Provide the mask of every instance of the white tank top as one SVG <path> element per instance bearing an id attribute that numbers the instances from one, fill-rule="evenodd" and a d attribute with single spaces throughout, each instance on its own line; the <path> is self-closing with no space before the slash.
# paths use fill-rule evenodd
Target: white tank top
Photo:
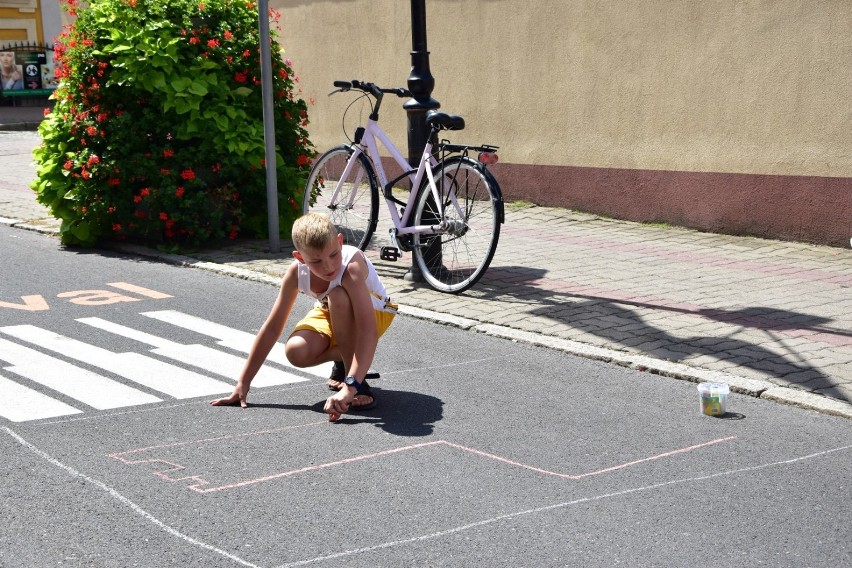
<path id="1" fill-rule="evenodd" d="M 300 291 L 310 297 L 317 299 L 323 306 L 327 306 L 327 297 L 331 290 L 340 286 L 343 275 L 348 265 L 356 255 L 361 255 L 365 262 L 368 269 L 368 275 L 365 282 L 371 297 L 374 309 L 380 311 L 396 312 L 396 306 L 392 304 L 384 286 L 379 278 L 371 261 L 356 247 L 349 245 L 343 245 L 341 250 L 342 258 L 342 264 L 340 270 L 329 283 L 327 290 L 321 293 L 315 293 L 311 290 L 310 283 L 311 274 L 309 268 L 304 263 L 298 262 L 298 285 Z"/>

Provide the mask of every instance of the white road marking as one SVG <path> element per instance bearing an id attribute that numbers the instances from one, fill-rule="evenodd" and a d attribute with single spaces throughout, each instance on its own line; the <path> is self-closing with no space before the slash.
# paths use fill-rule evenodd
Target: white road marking
<path id="1" fill-rule="evenodd" d="M 162 399 L 37 351 L 0 338 L 0 361 L 5 361 L 13 366 L 4 369 L 100 410 L 161 402 Z"/>
<path id="2" fill-rule="evenodd" d="M 233 355 L 202 345 L 194 344 L 186 345 L 99 318 L 79 318 L 78 321 L 115 334 L 142 342 L 154 347 L 152 352 L 167 358 L 186 363 L 213 373 L 236 380 L 245 365 L 245 358 Z M 269 367 L 261 367 L 252 382 L 253 387 L 275 386 L 307 381 L 304 377 L 285 372 Z"/>
<path id="3" fill-rule="evenodd" d="M 78 414 L 82 411 L 48 396 L 0 376 L 0 416 L 14 422 L 18 422 Z"/>
<path id="4" fill-rule="evenodd" d="M 186 370 L 137 353 L 116 353 L 30 325 L 0 327 L 0 332 L 56 352 L 63 355 L 103 369 L 149 388 L 179 399 L 230 393 L 233 389 L 233 385 Z"/>
<path id="5" fill-rule="evenodd" d="M 216 339 L 218 344 L 243 353 L 249 353 L 255 338 L 255 335 L 219 324 L 194 316 L 171 310 L 143 312 L 142 315 Z M 285 356 L 283 345 L 279 343 L 274 346 L 266 360 L 296 369 Z M 301 371 L 322 378 L 327 378 L 331 371 L 331 362 L 317 366 L 306 368 L 297 368 Z"/>
<path id="6" fill-rule="evenodd" d="M 20 445 L 54 466 L 65 471 L 72 476 L 91 484 L 98 489 L 108 494 L 111 498 L 128 507 L 134 513 L 140 516 L 165 532 L 193 546 L 222 556 L 248 568 L 259 568 L 258 566 L 224 550 L 202 541 L 189 536 L 181 532 L 155 517 L 113 488 L 101 481 L 90 477 L 56 459 L 28 442 L 9 428 L 3 427 L 2 429 L 20 444 Z"/>

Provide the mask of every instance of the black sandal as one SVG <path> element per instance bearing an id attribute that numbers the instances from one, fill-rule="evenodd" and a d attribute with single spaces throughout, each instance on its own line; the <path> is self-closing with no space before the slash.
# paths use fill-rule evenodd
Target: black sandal
<path id="1" fill-rule="evenodd" d="M 333 365 L 332 371 L 327 383 L 328 390 L 337 391 L 341 390 L 345 376 L 345 368 L 342 361 L 335 361 Z"/>
<path id="2" fill-rule="evenodd" d="M 342 362 L 334 362 L 334 366 L 330 377 L 327 382 L 328 389 L 332 391 L 340 391 L 343 386 L 343 382 L 345 378 L 345 368 Z M 379 379 L 381 375 L 377 372 L 366 373 L 364 380 L 371 379 Z"/>
<path id="3" fill-rule="evenodd" d="M 362 384 L 360 389 L 356 396 L 362 395 L 371 397 L 371 402 L 356 406 L 350 402 L 348 412 L 358 412 L 370 410 L 377 405 L 377 397 L 365 380 Z"/>

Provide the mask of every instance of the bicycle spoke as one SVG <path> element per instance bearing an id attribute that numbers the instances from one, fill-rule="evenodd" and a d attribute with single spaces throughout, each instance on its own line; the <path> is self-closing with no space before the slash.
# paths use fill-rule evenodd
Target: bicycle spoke
<path id="1" fill-rule="evenodd" d="M 315 162 L 308 179 L 303 204 L 303 213 L 320 213 L 328 215 L 343 236 L 345 243 L 365 249 L 369 243 L 376 226 L 378 213 L 378 190 L 368 161 L 364 157 L 359 155 L 350 166 L 349 162 L 353 152 L 346 145 L 332 149 L 319 157 Z"/>

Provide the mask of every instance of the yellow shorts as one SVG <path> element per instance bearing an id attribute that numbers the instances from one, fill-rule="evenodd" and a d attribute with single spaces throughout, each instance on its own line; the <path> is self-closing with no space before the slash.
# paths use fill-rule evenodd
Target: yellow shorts
<path id="1" fill-rule="evenodd" d="M 303 330 L 308 330 L 316 332 L 330 338 L 330 348 L 337 345 L 331 325 L 329 311 L 317 304 L 298 322 L 292 333 Z M 391 324 L 396 314 L 392 312 L 378 310 L 374 310 L 378 331 L 378 336 L 381 337 Z"/>

